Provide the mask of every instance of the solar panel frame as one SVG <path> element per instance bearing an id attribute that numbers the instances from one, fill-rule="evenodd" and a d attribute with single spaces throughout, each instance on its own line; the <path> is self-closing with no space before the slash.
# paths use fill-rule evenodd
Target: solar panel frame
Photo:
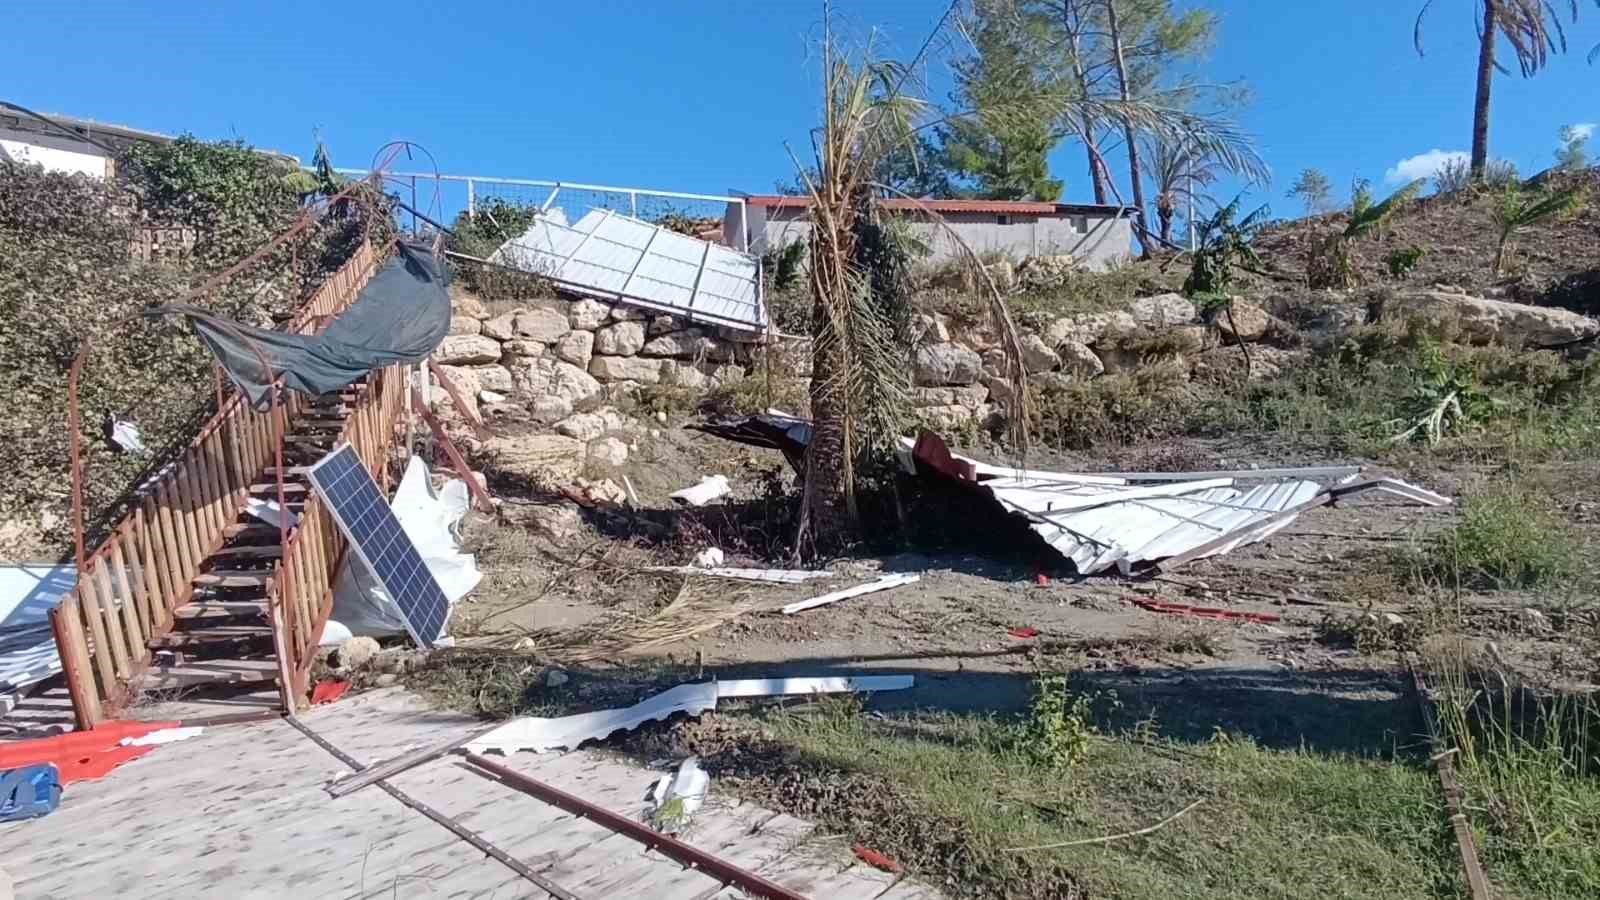
<path id="1" fill-rule="evenodd" d="M 409 634 L 420 647 L 432 649 L 449 616 L 450 602 L 394 515 L 389 503 L 349 443 L 338 445 L 307 471 L 308 480 L 321 498 L 360 562 L 385 591 L 398 609 Z M 353 504 L 365 503 L 359 510 Z"/>

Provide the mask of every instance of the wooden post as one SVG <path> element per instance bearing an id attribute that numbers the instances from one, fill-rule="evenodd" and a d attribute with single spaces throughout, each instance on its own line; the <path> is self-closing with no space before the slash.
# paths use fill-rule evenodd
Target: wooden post
<path id="1" fill-rule="evenodd" d="M 59 653 L 73 708 L 77 729 L 93 730 L 102 718 L 101 706 L 91 671 L 86 638 L 82 628 L 78 598 L 71 594 L 49 612 L 49 620 Z"/>
<path id="2" fill-rule="evenodd" d="M 89 627 L 89 633 L 93 640 L 92 658 L 104 693 L 108 697 L 117 685 L 117 674 L 112 663 L 115 658 L 111 642 L 107 636 L 104 620 L 99 614 L 98 604 L 93 597 L 92 580 L 88 573 L 79 573 L 79 581 L 75 592 L 79 602 L 73 605 L 81 612 Z"/>

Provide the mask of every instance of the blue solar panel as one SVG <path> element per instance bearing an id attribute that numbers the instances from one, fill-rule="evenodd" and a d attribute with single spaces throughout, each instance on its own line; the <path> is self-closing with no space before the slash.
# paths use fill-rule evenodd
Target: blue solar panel
<path id="1" fill-rule="evenodd" d="M 358 557 L 396 603 L 414 640 L 422 647 L 431 649 L 449 614 L 449 602 L 394 515 L 389 504 L 348 443 L 333 450 L 309 470 L 309 478 L 315 490 L 323 498 Z"/>

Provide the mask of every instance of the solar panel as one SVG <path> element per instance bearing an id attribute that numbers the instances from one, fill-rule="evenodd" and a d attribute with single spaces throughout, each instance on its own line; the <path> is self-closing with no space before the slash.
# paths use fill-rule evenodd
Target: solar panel
<path id="1" fill-rule="evenodd" d="M 314 489 L 322 497 L 360 561 L 398 606 L 408 630 L 418 645 L 431 650 L 449 615 L 449 601 L 394 515 L 391 507 L 349 444 L 336 448 L 310 468 L 308 475 Z"/>

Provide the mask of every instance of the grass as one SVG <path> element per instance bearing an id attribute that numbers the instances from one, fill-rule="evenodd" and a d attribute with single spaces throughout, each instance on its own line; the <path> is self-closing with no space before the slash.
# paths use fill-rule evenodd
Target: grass
<path id="1" fill-rule="evenodd" d="M 1560 585 L 1576 578 L 1582 568 L 1582 548 L 1571 526 L 1552 510 L 1547 498 L 1513 482 L 1462 499 L 1460 520 L 1427 541 L 1416 555 L 1415 564 L 1419 579 L 1438 581 L 1449 587 L 1469 587 L 1491 589 L 1539 588 Z"/>
<path id="2" fill-rule="evenodd" d="M 1516 896 L 1548 898 L 1600 896 L 1600 701 L 1591 694 L 1537 695 L 1496 670 L 1479 668 L 1460 641 L 1446 641 L 1429 648 L 1428 665 L 1443 745 L 1458 749 L 1455 762 L 1488 872 L 1498 882 L 1516 888 Z"/>
<path id="3" fill-rule="evenodd" d="M 893 857 L 920 878 L 958 897 L 1157 897 L 1190 898 L 1331 897 L 1455 897 L 1459 889 L 1436 784 L 1429 769 L 1355 757 L 1263 749 L 1244 737 L 1221 735 L 1200 745 L 1162 739 L 1146 727 L 1126 735 L 1099 735 L 1083 715 L 1083 702 L 1051 682 L 1032 716 L 1022 722 L 932 713 L 902 721 L 862 717 L 859 705 L 835 701 L 805 712 L 773 711 L 758 719 L 772 768 L 752 779 L 747 754 L 729 761 L 746 776 L 738 785 Z M 1006 850 L 1129 832 L 1165 819 L 1197 800 L 1203 805 L 1153 834 L 1094 845 L 1022 852 Z"/>

